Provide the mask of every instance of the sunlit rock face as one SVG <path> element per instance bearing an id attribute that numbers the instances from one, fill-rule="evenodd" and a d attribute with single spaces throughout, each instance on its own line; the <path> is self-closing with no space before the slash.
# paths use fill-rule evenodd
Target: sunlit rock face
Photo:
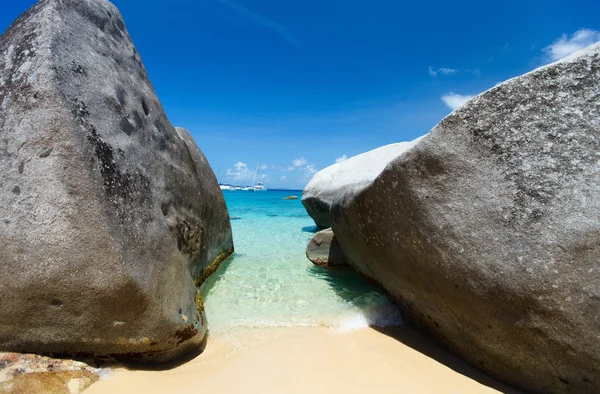
<path id="1" fill-rule="evenodd" d="M 600 43 L 562 60 L 496 86 L 449 115 L 412 148 L 390 162 L 365 188 L 338 193 L 331 203 L 329 220 L 346 257 L 355 269 L 380 283 L 415 321 L 476 366 L 510 383 L 537 392 L 600 393 Z"/>
<path id="2" fill-rule="evenodd" d="M 331 227 L 331 223 L 329 215 L 332 201 L 338 198 L 345 193 L 356 193 L 368 186 L 392 160 L 401 155 L 419 141 L 418 139 L 414 141 L 397 143 L 384 146 L 350 158 L 344 161 L 325 168 L 314 175 L 303 191 L 302 200 L 303 205 L 318 227 L 325 229 Z"/>
<path id="3" fill-rule="evenodd" d="M 195 285 L 208 269 L 233 251 L 228 211 L 214 175 L 205 158 L 185 129 L 176 131 L 168 121 L 117 8 L 106 0 L 42 0 L 21 16 L 0 38 L 0 272 L 0 350 L 112 357 L 145 361 L 167 361 L 200 347 L 206 333 L 206 322 Z"/>

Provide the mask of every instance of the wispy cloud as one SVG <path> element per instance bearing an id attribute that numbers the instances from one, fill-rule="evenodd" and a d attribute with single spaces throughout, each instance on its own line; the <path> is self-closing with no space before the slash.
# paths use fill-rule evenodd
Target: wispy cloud
<path id="1" fill-rule="evenodd" d="M 307 160 L 303 157 L 301 157 L 301 158 L 293 160 L 292 164 L 293 164 L 294 167 L 298 167 L 302 166 L 307 163 Z"/>
<path id="2" fill-rule="evenodd" d="M 481 77 L 481 72 L 480 68 L 459 69 L 447 68 L 443 67 L 438 69 L 435 69 L 429 66 L 428 71 L 430 77 L 435 78 L 439 75 L 447 76 L 452 75 L 459 73 L 468 73 L 472 74 L 477 77 Z"/>
<path id="3" fill-rule="evenodd" d="M 228 180 L 235 182 L 242 182 L 247 180 L 254 176 L 254 171 L 252 171 L 248 168 L 246 163 L 238 162 L 234 164 L 233 168 L 227 170 L 225 175 Z"/>
<path id="4" fill-rule="evenodd" d="M 253 180 L 256 175 L 256 180 L 266 181 L 270 179 L 268 175 L 263 173 L 256 173 L 255 170 L 249 169 L 246 163 L 238 162 L 233 165 L 233 168 L 228 169 L 225 174 L 227 180 L 234 183 L 239 184 L 243 183 L 248 184 Z"/>
<path id="5" fill-rule="evenodd" d="M 314 165 L 310 164 L 302 168 L 301 171 L 303 171 L 305 175 L 303 179 L 308 180 L 313 177 L 312 176 L 318 172 Z"/>
<path id="6" fill-rule="evenodd" d="M 429 66 L 428 68 L 428 72 L 431 77 L 435 77 L 439 74 L 444 75 L 450 75 L 455 74 L 458 70 L 455 69 L 442 67 L 436 70 Z"/>
<path id="7" fill-rule="evenodd" d="M 445 104 L 453 110 L 463 105 L 470 100 L 476 96 L 472 95 L 462 95 L 451 92 L 444 95 L 440 98 Z"/>
<path id="8" fill-rule="evenodd" d="M 550 45 L 544 48 L 543 50 L 548 58 L 552 61 L 558 60 L 570 54 L 586 47 L 600 41 L 600 32 L 588 29 L 580 29 L 574 33 L 569 37 L 568 35 L 564 34 Z"/>
<path id="9" fill-rule="evenodd" d="M 348 158 L 346 154 L 345 154 L 340 157 L 336 158 L 335 163 L 340 163 L 347 160 Z"/>
<path id="10" fill-rule="evenodd" d="M 215 0 L 221 3 L 240 13 L 249 17 L 254 20 L 258 23 L 267 28 L 277 33 L 286 41 L 290 44 L 298 48 L 302 48 L 301 44 L 292 34 L 288 32 L 286 28 L 270 19 L 262 15 L 252 11 L 241 5 L 233 1 L 229 0 Z"/>
<path id="11" fill-rule="evenodd" d="M 318 170 L 314 164 L 310 164 L 303 156 L 292 161 L 291 165 L 285 165 L 263 164 L 258 167 L 259 171 L 255 174 L 255 167 L 250 168 L 246 163 L 239 161 L 226 171 L 225 178 L 230 183 L 237 185 L 250 185 L 253 180 L 265 182 L 287 182 L 293 184 L 300 185 L 311 179 Z M 342 158 L 346 158 L 345 154 Z"/>
<path id="12" fill-rule="evenodd" d="M 465 71 L 473 74 L 474 76 L 479 77 L 481 76 L 481 72 L 480 68 L 477 68 L 473 69 L 469 69 L 465 70 Z"/>

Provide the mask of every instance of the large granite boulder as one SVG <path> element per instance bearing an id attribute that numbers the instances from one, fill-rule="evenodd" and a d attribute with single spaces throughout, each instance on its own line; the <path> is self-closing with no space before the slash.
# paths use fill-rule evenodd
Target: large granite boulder
<path id="1" fill-rule="evenodd" d="M 351 265 L 386 288 L 410 316 L 470 362 L 493 375 L 528 390 L 551 393 L 600 393 L 600 43 L 590 48 L 492 88 L 448 116 L 410 150 L 391 162 L 366 189 L 337 196 L 330 211 L 333 231 Z"/>
<path id="2" fill-rule="evenodd" d="M 233 249 L 230 225 L 224 200 L 210 166 L 187 132 L 175 130 L 166 117 L 117 8 L 105 0 L 42 0 L 21 16 L 0 38 L 0 249 L 0 350 L 113 357 L 124 359 L 162 362 L 199 348 L 205 337 L 206 323 L 196 285 Z"/>
<path id="3" fill-rule="evenodd" d="M 310 241 L 306 249 L 306 256 L 315 265 L 327 268 L 333 268 L 348 267 L 348 263 L 332 230 L 329 228 L 318 232 L 317 232 Z"/>
<path id="4" fill-rule="evenodd" d="M 350 158 L 344 161 L 328 167 L 316 173 L 304 189 L 301 202 L 318 227 L 323 229 L 331 227 L 329 216 L 331 204 L 338 196 L 350 190 L 358 191 L 366 187 L 377 177 L 390 161 L 397 157 L 417 143 L 419 139 L 414 141 L 398 143 L 387 145 Z"/>

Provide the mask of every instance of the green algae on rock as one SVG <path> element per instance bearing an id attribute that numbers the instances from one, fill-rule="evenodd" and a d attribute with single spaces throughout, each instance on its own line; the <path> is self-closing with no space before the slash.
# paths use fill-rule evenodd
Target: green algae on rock
<path id="1" fill-rule="evenodd" d="M 199 287 L 218 269 L 221 263 L 231 256 L 234 252 L 234 247 L 220 254 L 215 258 L 213 262 L 204 268 L 199 276 L 196 278 L 195 283 L 196 286 Z"/>

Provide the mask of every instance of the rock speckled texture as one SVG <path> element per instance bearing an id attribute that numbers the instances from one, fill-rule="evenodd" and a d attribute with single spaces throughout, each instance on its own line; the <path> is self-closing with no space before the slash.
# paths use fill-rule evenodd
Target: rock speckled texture
<path id="1" fill-rule="evenodd" d="M 167 361 L 200 346 L 206 334 L 205 320 L 194 282 L 207 268 L 232 252 L 233 245 L 227 208 L 211 168 L 187 132 L 175 130 L 166 117 L 118 10 L 106 0 L 42 0 L 21 16 L 0 38 L 0 241 L 0 349 L 13 351 L 103 356 L 142 361 Z"/>
<path id="2" fill-rule="evenodd" d="M 391 162 L 366 189 L 341 194 L 332 202 L 331 215 L 332 228 L 352 266 L 385 287 L 411 317 L 470 362 L 493 375 L 528 390 L 549 393 L 600 393 L 600 43 L 562 60 L 506 82 L 477 97 L 447 117 L 410 150 Z"/>

